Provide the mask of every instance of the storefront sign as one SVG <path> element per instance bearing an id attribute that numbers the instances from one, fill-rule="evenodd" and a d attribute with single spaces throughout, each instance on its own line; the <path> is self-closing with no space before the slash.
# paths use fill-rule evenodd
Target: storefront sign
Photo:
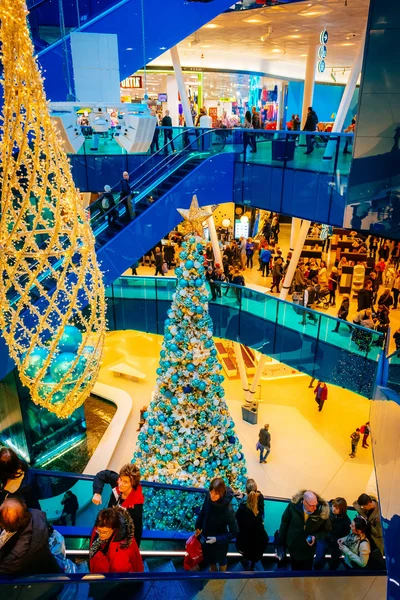
<path id="1" fill-rule="evenodd" d="M 226 103 L 228 102 L 232 102 L 236 101 L 236 98 L 234 97 L 222 97 L 224 98 L 219 98 L 220 102 Z"/>
<path id="2" fill-rule="evenodd" d="M 217 125 L 218 113 L 218 108 L 216 107 L 210 107 L 208 113 L 209 111 L 209 116 L 211 117 L 212 121 L 212 126 L 214 129 Z"/>
<path id="3" fill-rule="evenodd" d="M 142 88 L 142 77 L 140 76 L 132 76 L 127 78 L 121 82 L 121 87 L 124 88 L 131 89 L 135 89 Z"/>
<path id="4" fill-rule="evenodd" d="M 328 31 L 324 30 L 323 30 L 320 35 L 320 44 L 321 44 L 318 50 L 318 55 L 319 59 L 318 66 L 318 72 L 322 74 L 325 70 L 326 66 L 325 59 L 327 55 L 327 44 L 329 37 Z"/>

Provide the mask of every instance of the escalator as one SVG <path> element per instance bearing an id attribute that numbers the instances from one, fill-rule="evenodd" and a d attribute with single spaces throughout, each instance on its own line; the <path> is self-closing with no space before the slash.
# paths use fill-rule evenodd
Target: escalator
<path id="1" fill-rule="evenodd" d="M 111 488 L 105 488 L 103 495 L 104 504 L 97 507 L 91 503 L 93 476 L 53 471 L 35 471 L 43 492 L 40 503 L 48 519 L 65 538 L 67 558 L 80 561 L 77 574 L 60 576 L 43 575 L 26 578 L 0 579 L 0 589 L 3 595 L 11 600 L 18 597 L 27 600 L 40 597 L 49 597 L 44 592 L 46 584 L 53 591 L 63 592 L 69 598 L 87 597 L 90 582 L 90 598 L 116 597 L 119 590 L 125 590 L 124 597 L 137 600 L 179 599 L 184 600 L 214 597 L 225 597 L 231 600 L 245 597 L 298 598 L 302 600 L 310 597 L 310 589 L 315 593 L 312 597 L 329 597 L 333 589 L 337 589 L 340 597 L 354 597 L 354 589 L 362 588 L 363 594 L 372 600 L 385 597 L 387 575 L 385 571 L 345 571 L 291 572 L 286 564 L 276 563 L 273 542 L 273 534 L 279 527 L 282 514 L 287 505 L 287 499 L 265 497 L 264 526 L 269 535 L 269 544 L 253 572 L 246 571 L 234 543 L 230 544 L 228 555 L 228 571 L 223 573 L 212 573 L 201 566 L 198 571 L 188 572 L 183 569 L 185 542 L 194 530 L 194 523 L 203 503 L 207 491 L 201 488 L 186 488 L 182 486 L 146 482 L 142 482 L 145 499 L 143 516 L 144 533 L 140 549 L 144 563 L 144 573 L 103 575 L 90 577 L 87 573 L 89 538 L 98 510 L 106 506 Z M 79 508 L 76 518 L 76 526 L 59 526 L 56 521 L 59 516 L 63 494 L 68 490 L 77 495 Z M 235 497 L 232 504 L 235 511 L 241 499 Z"/>
<path id="2" fill-rule="evenodd" d="M 72 73 L 71 50 L 69 32 L 78 30 L 85 33 L 110 34 L 118 34 L 118 52 L 121 81 L 156 58 L 232 6 L 232 0 L 213 0 L 207 3 L 182 0 L 145 0 L 141 2 L 137 0 L 75 0 L 71 3 L 61 0 L 47 0 L 43 2 L 34 2 L 29 17 L 29 22 L 39 61 L 46 75 L 45 86 L 47 97 L 53 101 L 65 101 L 69 92 L 67 80 L 68 70 Z M 60 19 L 60 8 L 61 4 L 63 9 L 63 20 Z M 61 40 L 66 35 L 66 44 Z M 145 49 L 143 42 L 145 38 Z"/>

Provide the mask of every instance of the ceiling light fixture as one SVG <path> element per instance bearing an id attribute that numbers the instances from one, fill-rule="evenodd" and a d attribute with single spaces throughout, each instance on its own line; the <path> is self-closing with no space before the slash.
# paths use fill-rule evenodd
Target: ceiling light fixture
<path id="1" fill-rule="evenodd" d="M 213 23 L 209 23 L 209 24 L 204 25 L 204 28 L 213 29 L 221 26 Z"/>
<path id="2" fill-rule="evenodd" d="M 281 51 L 280 49 L 276 48 L 275 48 L 271 51 L 274 53 L 280 53 Z"/>

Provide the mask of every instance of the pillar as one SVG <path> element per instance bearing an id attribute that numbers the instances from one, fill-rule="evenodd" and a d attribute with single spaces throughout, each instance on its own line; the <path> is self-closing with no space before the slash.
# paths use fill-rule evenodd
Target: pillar
<path id="1" fill-rule="evenodd" d="M 236 360 L 240 375 L 245 399 L 246 401 L 249 390 L 248 380 L 241 349 L 241 345 L 237 341 L 233 343 Z"/>
<path id="2" fill-rule="evenodd" d="M 255 396 L 258 385 L 266 362 L 267 358 L 264 354 L 260 354 L 256 371 L 251 385 L 248 391 L 247 396 L 247 402 L 251 403 L 255 403 Z"/>
<path id="3" fill-rule="evenodd" d="M 175 74 L 177 85 L 181 99 L 185 121 L 187 127 L 193 127 L 193 120 L 190 108 L 190 106 L 183 75 L 181 67 L 179 55 L 177 46 L 173 46 L 170 50 L 171 57 Z"/>
<path id="4" fill-rule="evenodd" d="M 334 124 L 332 129 L 332 133 L 341 132 L 350 106 L 361 70 L 364 53 L 365 41 L 365 32 L 363 32 L 359 48 L 352 67 L 340 104 L 336 116 Z M 338 140 L 332 140 L 328 142 L 324 155 L 324 160 L 329 160 L 335 156 Z"/>
<path id="5" fill-rule="evenodd" d="M 217 234 L 215 224 L 214 217 L 212 214 L 207 220 L 207 225 L 209 230 L 210 240 L 212 244 L 213 251 L 215 262 L 219 264 L 222 268 L 223 263 L 222 262 L 222 255 Z"/>
<path id="6" fill-rule="evenodd" d="M 295 247 L 297 237 L 298 237 L 300 231 L 301 225 L 301 219 L 294 217 L 292 217 L 291 231 L 290 238 L 290 252 L 294 253 L 293 252 Z"/>
<path id="7" fill-rule="evenodd" d="M 203 99 L 203 79 L 204 81 L 203 73 L 201 72 L 199 73 L 198 74 L 198 104 L 199 112 L 201 107 L 202 109 L 204 100 Z"/>
<path id="8" fill-rule="evenodd" d="M 300 229 L 299 233 L 297 237 L 295 245 L 290 262 L 281 290 L 280 295 L 280 299 L 285 300 L 292 283 L 293 278 L 303 247 L 311 222 L 307 220 L 303 220 Z"/>
<path id="9" fill-rule="evenodd" d="M 283 99 L 283 82 L 279 82 L 278 85 L 277 106 L 278 104 L 277 111 L 277 130 L 286 129 L 286 126 L 282 126 L 281 123 L 282 116 L 284 112 Z"/>
<path id="10" fill-rule="evenodd" d="M 301 129 L 303 129 L 307 118 L 307 111 L 308 107 L 312 106 L 315 80 L 315 74 L 317 63 L 318 44 L 315 42 L 310 42 L 308 49 L 304 86 L 301 120 Z"/>
<path id="11" fill-rule="evenodd" d="M 179 103 L 177 82 L 174 75 L 167 75 L 167 86 L 168 108 L 172 121 L 172 125 L 176 128 L 179 124 L 179 111 L 178 107 Z"/>

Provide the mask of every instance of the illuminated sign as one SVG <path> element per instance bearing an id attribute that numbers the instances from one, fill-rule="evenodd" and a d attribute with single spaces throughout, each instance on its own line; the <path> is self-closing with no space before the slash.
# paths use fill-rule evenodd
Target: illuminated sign
<path id="1" fill-rule="evenodd" d="M 328 31 L 324 30 L 323 30 L 320 35 L 320 44 L 322 45 L 326 45 L 328 41 L 329 37 Z"/>
<path id="2" fill-rule="evenodd" d="M 323 30 L 320 35 L 320 46 L 318 50 L 318 55 L 319 59 L 318 66 L 318 70 L 319 74 L 324 72 L 326 68 L 326 64 L 325 59 L 327 55 L 327 47 L 326 45 L 328 41 L 329 37 L 328 31 L 324 30 Z"/>
<path id="3" fill-rule="evenodd" d="M 122 88 L 131 89 L 135 89 L 142 88 L 142 77 L 140 76 L 132 76 L 127 78 L 121 82 L 121 86 Z"/>

